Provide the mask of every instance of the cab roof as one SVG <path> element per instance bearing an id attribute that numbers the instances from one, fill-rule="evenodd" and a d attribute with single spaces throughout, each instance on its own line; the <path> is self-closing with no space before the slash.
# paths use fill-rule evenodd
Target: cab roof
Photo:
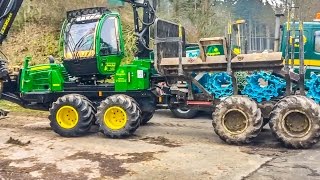
<path id="1" fill-rule="evenodd" d="M 94 17 L 98 18 L 102 16 L 103 14 L 107 13 L 111 13 L 111 11 L 105 7 L 95 7 L 93 8 L 88 8 L 75 10 L 69 11 L 67 13 L 67 19 L 70 20 L 76 18 L 76 19 L 81 18 L 87 18 L 89 17 L 94 18 Z"/>

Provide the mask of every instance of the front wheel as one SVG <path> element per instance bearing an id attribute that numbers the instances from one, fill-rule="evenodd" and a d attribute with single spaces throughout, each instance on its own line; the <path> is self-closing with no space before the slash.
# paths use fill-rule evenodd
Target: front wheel
<path id="1" fill-rule="evenodd" d="M 49 114 L 50 124 L 51 128 L 58 134 L 65 137 L 73 137 L 82 136 L 88 133 L 93 122 L 94 116 L 92 108 L 87 100 L 80 95 L 74 94 L 64 96 L 60 97 L 57 101 L 53 103 L 50 109 L 50 116 Z"/>
<path id="2" fill-rule="evenodd" d="M 320 113 L 319 106 L 312 100 L 306 97 L 302 96 L 288 96 L 277 103 L 271 114 L 271 119 L 269 124 L 271 129 L 273 133 L 279 141 L 283 143 L 286 147 L 298 149 L 302 148 L 305 149 L 311 147 L 319 141 L 320 133 Z"/>
<path id="3" fill-rule="evenodd" d="M 102 101 L 100 105 L 97 109 L 96 119 L 99 126 L 99 130 L 106 136 L 112 138 L 124 138 L 129 136 L 133 134 L 140 125 L 141 121 L 141 111 L 137 102 L 132 98 L 126 95 L 119 94 L 121 95 L 115 95 L 108 97 L 103 101 Z"/>

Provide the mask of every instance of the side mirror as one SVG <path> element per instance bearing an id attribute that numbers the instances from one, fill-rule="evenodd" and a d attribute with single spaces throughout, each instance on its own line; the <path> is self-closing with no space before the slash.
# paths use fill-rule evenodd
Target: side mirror
<path id="1" fill-rule="evenodd" d="M 109 55 L 113 52 L 112 51 L 111 47 L 101 47 L 100 51 L 100 55 L 105 56 Z"/>
<path id="2" fill-rule="evenodd" d="M 56 61 L 55 60 L 53 56 L 51 55 L 47 58 L 49 59 L 49 63 L 52 64 Z"/>

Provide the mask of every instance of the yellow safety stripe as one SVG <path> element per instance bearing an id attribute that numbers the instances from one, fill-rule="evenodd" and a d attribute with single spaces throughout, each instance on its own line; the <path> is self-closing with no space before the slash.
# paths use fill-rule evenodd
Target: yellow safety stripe
<path id="1" fill-rule="evenodd" d="M 319 66 L 320 68 L 320 58 L 319 60 L 313 59 L 305 59 L 304 61 L 304 65 L 307 66 Z M 299 59 L 295 59 L 294 61 L 294 65 L 298 65 L 300 64 L 300 60 Z M 291 64 L 291 60 L 289 60 L 289 64 Z"/>
<path id="2" fill-rule="evenodd" d="M 30 70 L 33 71 L 37 71 L 46 70 L 50 69 L 50 66 L 48 65 L 43 65 L 45 66 L 41 66 L 31 67 Z"/>
<path id="3" fill-rule="evenodd" d="M 87 51 L 79 51 L 74 53 L 76 57 L 84 58 L 89 57 L 93 57 L 95 55 L 95 51 L 94 50 L 91 50 Z M 75 58 L 71 52 L 65 54 L 65 59 L 70 59 Z"/>

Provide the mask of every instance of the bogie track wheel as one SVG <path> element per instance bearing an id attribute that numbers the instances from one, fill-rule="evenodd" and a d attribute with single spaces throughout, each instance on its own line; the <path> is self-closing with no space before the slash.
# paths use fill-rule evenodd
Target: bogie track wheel
<path id="1" fill-rule="evenodd" d="M 151 112 L 142 112 L 141 123 L 141 125 L 145 125 L 151 120 L 154 115 L 155 111 Z"/>
<path id="2" fill-rule="evenodd" d="M 229 144 L 237 144 L 237 145 L 250 143 L 261 131 L 263 123 L 263 119 L 261 114 L 261 110 L 258 107 L 257 103 L 247 97 L 241 96 L 231 96 L 220 103 L 216 108 L 213 114 L 213 126 L 216 133 L 221 139 Z"/>
<path id="3" fill-rule="evenodd" d="M 174 108 L 170 108 L 171 112 L 173 113 L 174 117 L 184 119 L 192 119 L 196 117 L 199 113 L 199 111 L 192 109 L 190 109 L 186 107 L 176 107 Z"/>
<path id="4" fill-rule="evenodd" d="M 53 130 L 58 134 L 64 137 L 75 137 L 82 136 L 88 133 L 92 124 L 93 116 L 93 112 L 92 108 L 89 103 L 86 99 L 79 95 L 71 94 L 60 97 L 57 101 L 53 103 L 51 108 L 49 109 L 50 113 L 49 117 L 50 121 L 50 125 Z"/>
<path id="5" fill-rule="evenodd" d="M 118 94 L 120 95 L 115 95 L 108 97 L 103 101 L 101 102 L 99 107 L 98 107 L 96 116 L 97 122 L 99 126 L 99 131 L 103 133 L 106 136 L 112 138 L 124 138 L 129 136 L 133 134 L 140 125 L 141 121 L 141 111 L 137 102 L 132 98 L 126 95 Z"/>
<path id="6" fill-rule="evenodd" d="M 306 97 L 297 95 L 295 96 L 290 96 L 286 97 L 277 103 L 271 114 L 271 119 L 269 123 L 271 129 L 273 133 L 279 141 L 283 143 L 287 148 L 303 149 L 310 148 L 319 141 L 320 133 L 320 111 L 319 106 L 312 100 Z"/>

